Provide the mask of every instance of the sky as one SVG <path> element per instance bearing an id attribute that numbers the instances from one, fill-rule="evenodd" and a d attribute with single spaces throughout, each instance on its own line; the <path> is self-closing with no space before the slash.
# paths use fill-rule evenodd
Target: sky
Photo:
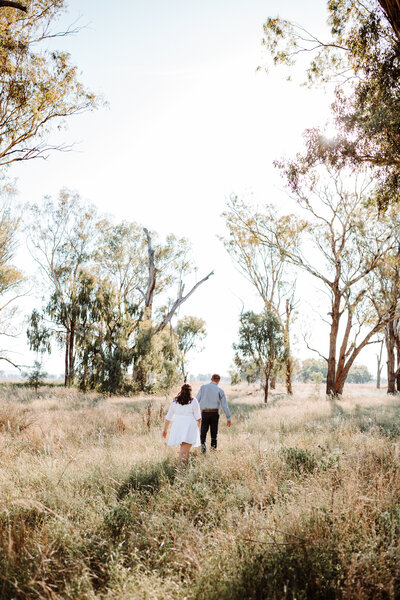
<path id="1" fill-rule="evenodd" d="M 205 318 L 208 333 L 203 351 L 192 357 L 191 368 L 192 373 L 228 372 L 233 357 L 232 344 L 236 338 L 240 308 L 261 310 L 262 305 L 250 286 L 236 270 L 218 237 L 224 234 L 224 223 L 221 215 L 231 194 L 237 194 L 256 203 L 274 202 L 282 208 L 291 210 L 284 184 L 272 163 L 283 156 L 291 156 L 302 147 L 302 133 L 306 128 L 324 123 L 328 119 L 331 97 L 324 91 L 300 87 L 302 72 L 297 74 L 295 83 L 288 83 L 282 70 L 256 70 L 267 61 L 262 46 L 263 24 L 269 16 L 277 15 L 304 24 L 322 36 L 326 30 L 325 1 L 305 1 L 281 0 L 277 14 L 277 2 L 254 0 L 169 0 L 122 0 L 112 5 L 104 0 L 72 0 L 58 27 L 67 28 L 72 22 L 85 27 L 76 35 L 56 39 L 54 47 L 68 51 L 82 72 L 81 81 L 107 101 L 107 107 L 68 120 L 68 129 L 53 135 L 52 139 L 75 145 L 72 152 L 51 154 L 47 160 L 37 160 L 12 167 L 12 174 L 16 177 L 20 203 L 39 202 L 44 195 L 56 195 L 63 186 L 79 192 L 83 198 L 97 205 L 100 212 L 114 215 L 115 219 L 136 221 L 164 236 L 172 232 L 191 241 L 198 280 L 212 270 L 216 272 L 181 308 L 180 315 L 189 314 Z M 304 297 L 299 307 L 298 331 L 304 319 L 310 323 L 309 298 Z M 56 353 L 44 362 L 48 371 L 62 373 L 62 359 Z M 24 360 L 30 361 L 23 335 L 16 350 Z M 25 303 L 25 309 L 40 305 L 40 297 L 31 296 Z M 318 338 L 319 326 L 315 316 L 316 343 L 323 345 L 326 341 Z M 299 343 L 297 351 L 303 359 L 304 347 Z M 26 250 L 22 244 L 19 254 L 25 256 Z"/>

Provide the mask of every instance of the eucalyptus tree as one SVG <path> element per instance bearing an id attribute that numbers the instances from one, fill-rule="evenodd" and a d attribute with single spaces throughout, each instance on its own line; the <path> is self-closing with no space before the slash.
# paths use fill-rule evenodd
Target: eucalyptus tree
<path id="1" fill-rule="evenodd" d="M 73 32 L 72 30 L 58 33 L 55 27 L 58 18 L 66 8 L 65 0 L 31 0 L 26 3 L 3 3 L 0 12 L 0 167 L 14 162 L 32 159 L 40 156 L 45 157 L 52 149 L 63 149 L 63 146 L 50 141 L 49 136 L 52 126 L 61 127 L 69 117 L 97 107 L 98 101 L 93 93 L 87 90 L 80 81 L 78 68 L 72 64 L 68 53 L 48 49 L 48 40 Z"/>
<path id="2" fill-rule="evenodd" d="M 393 394 L 400 390 L 400 220 L 397 207 L 391 205 L 381 216 L 381 221 L 387 223 L 388 227 L 392 228 L 395 243 L 385 256 L 385 260 L 381 262 L 369 278 L 369 293 L 376 314 L 378 315 L 385 311 L 391 314 L 392 318 L 386 324 L 383 330 L 387 356 L 387 393 Z M 380 372 L 382 361 L 382 344 L 380 352 L 377 356 L 378 368 L 378 379 L 380 384 Z"/>
<path id="3" fill-rule="evenodd" d="M 386 257 L 396 246 L 397 226 L 388 219 L 382 219 L 378 211 L 369 204 L 371 184 L 370 178 L 360 177 L 358 181 L 335 171 L 328 166 L 324 171 L 312 169 L 292 186 L 292 196 L 306 218 L 293 214 L 282 217 L 274 223 L 268 224 L 253 217 L 247 220 L 247 227 L 260 241 L 268 246 L 272 243 L 293 266 L 310 274 L 328 294 L 329 300 L 328 320 L 329 332 L 328 350 L 326 354 L 319 353 L 328 365 L 326 391 L 328 395 L 341 395 L 349 370 L 363 348 L 374 341 L 374 336 L 396 317 L 389 307 L 375 302 L 376 294 L 371 286 L 370 275 L 384 262 Z M 295 244 L 287 244 L 285 240 L 293 236 L 302 241 Z M 275 240 L 271 243 L 271 232 Z"/>
<path id="4" fill-rule="evenodd" d="M 65 386 L 73 385 L 74 377 L 74 368 L 76 353 L 75 345 L 77 333 L 81 324 L 82 311 L 86 312 L 84 299 L 87 295 L 85 271 L 92 267 L 94 249 L 96 245 L 97 230 L 96 226 L 97 216 L 95 207 L 83 202 L 79 195 L 63 188 L 56 201 L 47 196 L 42 205 L 34 204 L 27 207 L 26 227 L 29 249 L 40 270 L 44 280 L 44 306 L 41 315 L 36 309 L 32 313 L 27 333 L 31 349 L 38 351 L 51 350 L 50 339 L 55 339 L 60 346 L 64 348 L 65 372 Z"/>
<path id="5" fill-rule="evenodd" d="M 176 323 L 175 333 L 178 339 L 179 361 L 180 372 L 185 383 L 188 377 L 187 364 L 187 357 L 190 352 L 196 348 L 201 341 L 205 338 L 206 334 L 205 322 L 203 319 L 193 316 L 185 316 Z"/>
<path id="6" fill-rule="evenodd" d="M 266 309 L 273 312 L 280 322 L 284 332 L 285 350 L 285 370 L 286 390 L 288 394 L 292 394 L 292 379 L 293 363 L 290 344 L 290 328 L 294 310 L 294 297 L 295 283 L 293 274 L 289 272 L 289 265 L 284 254 L 273 243 L 273 234 L 271 233 L 270 244 L 261 243 L 259 237 L 253 234 L 252 229 L 248 227 L 249 211 L 244 201 L 233 195 L 228 203 L 226 210 L 223 214 L 227 229 L 227 236 L 222 238 L 225 247 L 238 269 L 253 286 L 264 303 Z M 262 210 L 253 214 L 252 219 L 256 220 L 263 227 L 264 235 L 268 235 L 266 226 L 277 221 L 278 217 L 276 207 L 269 203 Z M 286 243 L 296 243 L 296 237 L 287 238 Z"/>
<path id="7" fill-rule="evenodd" d="M 18 308 L 17 301 L 23 293 L 22 288 L 24 277 L 20 269 L 16 267 L 14 263 L 15 253 L 18 245 L 17 238 L 20 226 L 20 218 L 16 212 L 10 205 L 10 200 L 3 198 L 0 202 L 0 336 L 2 339 L 7 338 L 14 338 L 18 333 L 14 322 Z M 18 368 L 18 366 L 7 350 L 0 350 L 0 359 L 5 361 Z"/>
<path id="8" fill-rule="evenodd" d="M 249 361 L 256 366 L 259 376 L 263 377 L 264 385 L 264 403 L 268 401 L 270 379 L 277 362 L 284 358 L 285 351 L 283 330 L 280 321 L 272 311 L 266 310 L 263 313 L 257 314 L 251 311 L 245 312 L 240 315 L 240 325 L 238 335 L 239 339 L 238 343 L 233 345 L 236 352 L 235 362 L 238 366 L 244 362 Z"/>
<path id="9" fill-rule="evenodd" d="M 331 83 L 334 87 L 335 100 L 332 106 L 332 113 L 338 133 L 334 139 L 327 137 L 319 127 L 306 131 L 306 151 L 292 163 L 291 173 L 293 181 L 312 165 L 329 162 L 334 167 L 368 165 L 373 168 L 377 182 L 375 189 L 375 199 L 381 207 L 399 201 L 400 159 L 400 85 L 399 81 L 400 53 L 399 33 L 400 29 L 400 12 L 397 0 L 364 0 L 328 0 L 327 7 L 329 32 L 324 38 L 309 30 L 307 23 L 299 24 L 281 18 L 269 17 L 264 26 L 264 45 L 275 64 L 287 65 L 290 72 L 299 56 L 304 55 L 308 57 L 307 78 L 310 85 Z"/>
<path id="10" fill-rule="evenodd" d="M 179 347 L 170 328 L 171 321 L 179 308 L 212 273 L 200 280 L 186 294 L 184 280 L 191 275 L 193 268 L 189 255 L 190 247 L 186 239 L 168 235 L 164 241 L 159 240 L 157 235 L 135 223 L 120 223 L 116 225 L 105 219 L 98 224 L 99 238 L 95 257 L 100 279 L 106 279 L 113 290 L 113 331 L 117 336 L 114 347 L 118 347 L 122 338 L 125 349 L 123 353 L 125 366 L 132 364 L 132 378 L 135 388 L 142 390 L 152 387 L 148 379 L 165 380 L 166 374 L 162 372 L 162 363 L 171 371 L 171 363 L 178 364 Z"/>

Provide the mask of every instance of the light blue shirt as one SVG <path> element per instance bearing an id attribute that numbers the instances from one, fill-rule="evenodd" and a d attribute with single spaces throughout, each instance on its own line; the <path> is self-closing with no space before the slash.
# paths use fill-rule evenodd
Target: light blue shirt
<path id="1" fill-rule="evenodd" d="M 197 399 L 200 405 L 201 410 L 208 409 L 219 409 L 221 406 L 224 411 L 228 421 L 232 418 L 231 417 L 229 409 L 224 391 L 214 382 L 212 381 L 209 383 L 201 386 L 199 391 L 196 396 Z"/>

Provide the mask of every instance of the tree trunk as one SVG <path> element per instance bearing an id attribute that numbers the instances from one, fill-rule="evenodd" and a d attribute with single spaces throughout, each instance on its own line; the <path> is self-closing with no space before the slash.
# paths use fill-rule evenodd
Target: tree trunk
<path id="1" fill-rule="evenodd" d="M 286 390 L 287 394 L 292 395 L 293 391 L 292 386 L 292 373 L 293 367 L 291 354 L 290 341 L 290 317 L 293 307 L 287 298 L 286 303 L 286 319 L 284 331 L 284 342 L 286 358 L 285 363 L 285 370 Z"/>
<path id="2" fill-rule="evenodd" d="M 399 321 L 397 318 L 393 323 L 393 329 L 395 338 L 396 354 L 396 360 L 397 358 L 396 367 L 396 389 L 398 393 L 400 390 L 400 338 L 398 328 L 399 330 Z"/>
<path id="3" fill-rule="evenodd" d="M 339 326 L 339 308 L 340 298 L 337 298 L 333 304 L 332 309 L 332 319 L 330 335 L 327 376 L 326 383 L 326 394 L 329 396 L 336 396 L 337 393 L 335 385 L 336 373 L 336 349 Z"/>
<path id="4" fill-rule="evenodd" d="M 400 39 L 400 4 L 399 0 L 378 0 L 380 5 L 382 8 L 390 24 L 398 39 Z"/>
<path id="5" fill-rule="evenodd" d="M 66 334 L 65 353 L 65 369 L 64 386 L 66 387 L 68 386 L 69 378 L 69 333 Z"/>
<path id="6" fill-rule="evenodd" d="M 377 377 L 376 388 L 379 389 L 380 389 L 381 385 L 381 368 L 382 370 L 380 358 L 378 356 L 377 361 Z"/>
<path id="7" fill-rule="evenodd" d="M 387 354 L 387 378 L 388 382 L 387 387 L 387 394 L 396 394 L 395 382 L 396 384 L 395 371 L 395 338 L 394 333 L 393 322 L 389 322 L 385 328 L 385 338 Z"/>
<path id="8" fill-rule="evenodd" d="M 264 403 L 267 403 L 268 399 L 269 391 L 269 375 L 266 375 L 265 379 L 264 388 Z"/>
<path id="9" fill-rule="evenodd" d="M 71 330 L 69 338 L 69 349 L 68 356 L 69 368 L 68 387 L 69 387 L 73 384 L 74 376 L 74 345 L 75 327 L 75 323 L 71 323 Z"/>
<path id="10" fill-rule="evenodd" d="M 270 388 L 271 390 L 275 390 L 276 388 L 276 381 L 277 379 L 275 375 L 271 378 L 270 384 Z"/>
<path id="11" fill-rule="evenodd" d="M 381 377 L 382 365 L 382 355 L 384 340 L 380 340 L 380 349 L 379 354 L 376 355 L 377 359 L 377 379 L 376 388 L 380 390 L 381 384 Z"/>

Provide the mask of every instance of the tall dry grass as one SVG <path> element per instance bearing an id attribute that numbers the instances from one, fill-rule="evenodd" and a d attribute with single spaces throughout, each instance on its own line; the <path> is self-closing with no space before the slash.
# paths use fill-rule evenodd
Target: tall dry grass
<path id="1" fill-rule="evenodd" d="M 298 385 L 293 399 L 278 390 L 266 407 L 257 389 L 244 386 L 227 388 L 234 423 L 229 431 L 221 417 L 218 453 L 204 457 L 194 454 L 186 467 L 176 470 L 176 450 L 166 448 L 160 429 L 169 401 L 165 398 L 102 398 L 93 394 L 84 396 L 73 390 L 0 390 L 0 597 L 4 599 L 179 599 L 208 600 L 334 598 L 400 598 L 399 534 L 400 518 L 399 401 L 367 386 L 349 386 L 342 402 L 328 403 L 317 385 Z"/>

